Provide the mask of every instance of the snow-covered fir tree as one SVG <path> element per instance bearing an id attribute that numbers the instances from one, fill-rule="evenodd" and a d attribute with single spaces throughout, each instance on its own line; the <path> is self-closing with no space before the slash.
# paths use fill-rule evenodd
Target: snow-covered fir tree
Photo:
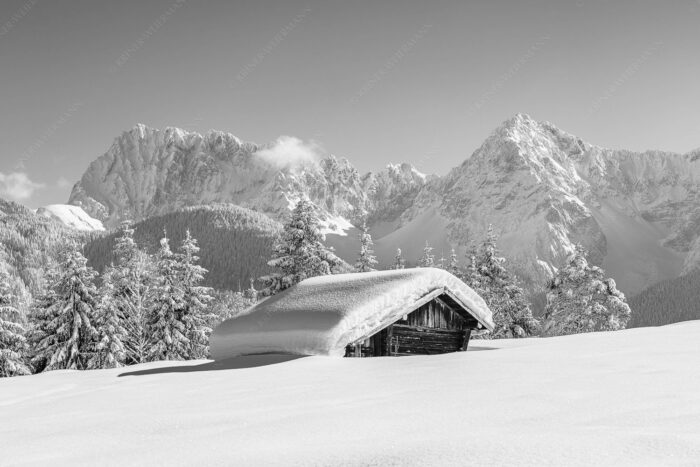
<path id="1" fill-rule="evenodd" d="M 505 267 L 505 258 L 500 256 L 497 246 L 497 237 L 493 230 L 492 226 L 489 226 L 486 237 L 483 242 L 480 250 L 475 256 L 473 266 L 474 270 L 465 281 L 483 298 L 493 313 L 495 329 L 489 336 L 495 338 L 524 337 L 538 333 L 539 323 L 532 315 L 530 305 L 526 299 L 523 289 L 519 287 L 516 280 Z"/>
<path id="2" fill-rule="evenodd" d="M 111 265 L 102 273 L 102 283 L 98 291 L 98 301 L 95 316 L 95 327 L 97 331 L 97 340 L 94 353 L 88 364 L 90 369 L 122 367 L 126 358 L 126 351 L 123 341 L 126 337 L 127 332 L 124 326 L 124 318 L 119 305 L 119 297 L 117 293 L 113 278 L 115 270 Z"/>
<path id="3" fill-rule="evenodd" d="M 26 363 L 27 345 L 25 331 L 19 311 L 16 305 L 17 299 L 14 294 L 11 287 L 9 276 L 6 272 L 2 271 L 0 273 L 0 377 L 6 377 L 30 374 L 30 369 Z"/>
<path id="4" fill-rule="evenodd" d="M 435 267 L 435 259 L 432 253 L 433 249 L 426 240 L 425 246 L 423 250 L 423 254 L 419 261 L 420 267 Z"/>
<path id="5" fill-rule="evenodd" d="M 253 303 L 257 302 L 258 298 L 258 292 L 255 288 L 255 282 L 253 278 L 250 278 L 249 285 L 249 287 L 243 292 L 243 296 L 247 299 L 252 303 Z"/>
<path id="6" fill-rule="evenodd" d="M 178 269 L 179 288 L 182 292 L 182 300 L 181 319 L 185 326 L 185 335 L 188 340 L 188 346 L 187 359 L 194 359 L 206 358 L 208 354 L 208 345 L 209 335 L 212 330 L 208 324 L 212 321 L 213 317 L 208 308 L 208 304 L 212 301 L 212 289 L 201 285 L 208 270 L 198 264 L 199 260 L 197 254 L 200 249 L 195 240 L 187 229 L 185 238 L 182 243 L 180 250 Z"/>
<path id="7" fill-rule="evenodd" d="M 272 259 L 267 264 L 277 271 L 260 278 L 264 285 L 263 295 L 272 295 L 310 277 L 330 274 L 343 263 L 332 251 L 323 245 L 324 238 L 319 228 L 319 222 L 312 204 L 308 199 L 302 198 L 293 210 L 289 221 L 285 224 L 283 232 L 273 249 Z"/>
<path id="8" fill-rule="evenodd" d="M 392 268 L 396 270 L 405 268 L 405 261 L 402 255 L 402 252 L 400 248 L 397 248 L 397 250 Z"/>
<path id="9" fill-rule="evenodd" d="M 477 264 L 478 250 L 475 244 L 471 244 L 469 249 L 466 255 L 467 266 L 462 278 L 469 286 L 475 290 L 480 289 L 481 280 Z"/>
<path id="10" fill-rule="evenodd" d="M 115 262 L 110 275 L 114 286 L 115 303 L 124 319 L 124 325 L 126 333 L 122 342 L 125 348 L 126 354 L 125 362 L 129 364 L 140 363 L 148 361 L 147 351 L 150 337 L 146 329 L 150 307 L 149 300 L 151 295 L 150 290 L 153 285 L 153 271 L 154 267 L 150 256 L 138 247 L 134 239 L 134 231 L 130 221 L 124 221 L 119 228 L 120 233 L 113 250 Z"/>
<path id="11" fill-rule="evenodd" d="M 360 247 L 360 251 L 355 266 L 355 272 L 368 272 L 376 270 L 376 266 L 378 262 L 374 254 L 372 238 L 368 230 L 367 223 L 363 221 L 360 234 L 359 233 Z"/>
<path id="12" fill-rule="evenodd" d="M 213 318 L 209 327 L 214 327 L 225 320 L 230 318 L 237 317 L 250 307 L 256 303 L 257 299 L 253 299 L 247 296 L 246 292 L 216 291 L 210 308 Z"/>
<path id="13" fill-rule="evenodd" d="M 456 276 L 461 278 L 463 274 L 460 268 L 458 257 L 456 252 L 454 248 L 451 249 L 449 262 L 447 266 L 447 271 Z"/>
<path id="14" fill-rule="evenodd" d="M 605 278 L 604 270 L 596 266 L 589 266 L 585 249 L 579 243 L 569 257 L 565 266 L 559 269 L 549 284 L 544 319 L 544 335 L 558 335 L 598 331 L 624 330 L 632 314 L 623 293 L 616 288 L 613 278 Z"/>
<path id="15" fill-rule="evenodd" d="M 179 267 L 177 258 L 170 248 L 169 240 L 165 234 L 160 243 L 160 247 L 156 256 L 156 267 L 155 271 L 156 283 L 152 290 L 152 308 L 149 314 L 147 329 L 151 337 L 148 349 L 148 359 L 153 360 L 186 360 L 189 353 L 189 340 L 187 336 L 187 327 L 183 319 L 182 311 L 185 305 L 184 293 L 179 283 Z"/>
<path id="16" fill-rule="evenodd" d="M 444 256 L 444 251 L 443 251 L 435 266 L 436 267 L 441 269 L 445 269 L 446 267 L 447 260 L 446 259 Z"/>
<path id="17" fill-rule="evenodd" d="M 87 266 L 87 260 L 78 249 L 77 244 L 64 251 L 59 271 L 52 280 L 48 291 L 38 303 L 31 316 L 34 326 L 30 339 L 34 353 L 33 362 L 39 370 L 72 369 L 86 369 L 94 351 L 97 332 L 94 326 L 95 309 L 97 302 L 97 290 L 95 284 L 96 273 L 92 268 Z"/>

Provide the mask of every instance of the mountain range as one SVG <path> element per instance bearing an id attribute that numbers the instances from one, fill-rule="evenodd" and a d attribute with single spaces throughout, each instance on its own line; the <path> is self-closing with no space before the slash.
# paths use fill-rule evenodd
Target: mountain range
<path id="1" fill-rule="evenodd" d="M 362 174 L 345 158 L 300 149 L 298 140 L 289 139 L 263 145 L 242 141 L 232 134 L 216 131 L 201 134 L 174 128 L 159 130 L 139 125 L 119 135 L 105 154 L 93 161 L 72 191 L 68 203 L 78 207 L 110 229 L 126 218 L 137 221 L 179 210 L 183 207 L 216 203 L 230 203 L 261 212 L 280 222 L 299 198 L 306 195 L 316 206 L 329 242 L 344 259 L 352 261 L 357 248 L 356 227 L 365 218 L 371 230 L 380 262 L 387 267 L 399 246 L 410 264 L 418 259 L 427 240 L 438 256 L 447 256 L 453 247 L 463 256 L 469 245 L 480 242 L 490 224 L 500 236 L 500 248 L 529 289 L 536 290 L 560 266 L 576 242 L 588 248 L 591 261 L 604 267 L 626 294 L 634 294 L 663 279 L 672 279 L 695 269 L 700 261 L 700 151 L 681 154 L 658 151 L 635 152 L 597 147 L 548 123 L 519 114 L 502 123 L 465 162 L 441 176 L 423 174 L 407 163 L 391 164 L 381 171 Z"/>

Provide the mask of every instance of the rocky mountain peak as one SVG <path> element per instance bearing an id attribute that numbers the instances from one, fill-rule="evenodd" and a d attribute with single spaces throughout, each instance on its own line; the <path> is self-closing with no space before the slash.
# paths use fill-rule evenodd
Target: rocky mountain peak
<path id="1" fill-rule="evenodd" d="M 356 220 L 370 212 L 383 212 L 400 197 L 402 204 L 411 201 L 425 182 L 425 176 L 408 164 L 391 166 L 377 174 L 361 175 L 348 159 L 324 153 L 319 148 L 292 137 L 283 137 L 264 145 L 244 142 L 230 133 L 212 130 L 203 135 L 173 127 L 160 130 L 139 124 L 118 136 L 106 153 L 93 162 L 73 190 L 68 203 L 82 207 L 91 216 L 104 222 L 107 227 L 112 227 L 125 217 L 138 220 L 186 206 L 218 202 L 231 203 L 261 211 L 279 219 L 283 217 L 291 205 L 302 196 L 308 196 L 317 207 L 322 218 L 342 218 Z"/>
<path id="2" fill-rule="evenodd" d="M 491 223 L 501 236 L 500 246 L 516 272 L 530 284 L 540 284 L 560 266 L 577 241 L 589 249 L 591 262 L 605 266 L 624 292 L 632 293 L 660 279 L 671 277 L 700 265 L 700 210 L 700 150 L 683 155 L 657 151 L 637 152 L 605 149 L 588 143 L 548 122 L 538 122 L 526 114 L 517 114 L 501 124 L 467 160 L 444 176 L 426 176 L 408 163 L 390 164 L 383 170 L 361 175 L 349 160 L 326 153 L 289 136 L 265 145 L 244 142 L 230 133 L 211 130 L 203 135 L 171 127 L 159 131 L 140 124 L 120 135 L 107 152 L 92 163 L 74 189 L 69 201 L 110 228 L 126 217 L 138 220 L 192 205 L 230 203 L 263 212 L 280 221 L 300 197 L 307 197 L 315 204 L 329 232 L 344 233 L 363 217 L 374 231 L 379 258 L 389 262 L 398 246 L 411 258 L 418 256 L 426 240 L 447 252 L 452 246 L 463 251 L 473 242 L 478 243 Z"/>

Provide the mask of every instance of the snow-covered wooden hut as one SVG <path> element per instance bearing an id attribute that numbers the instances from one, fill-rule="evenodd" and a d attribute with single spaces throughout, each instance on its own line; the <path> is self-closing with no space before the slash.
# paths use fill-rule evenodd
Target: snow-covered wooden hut
<path id="1" fill-rule="evenodd" d="M 242 315 L 225 321 L 215 329 L 211 336 L 210 345 L 212 357 L 217 360 L 242 355 L 269 353 L 286 353 L 303 355 L 374 356 L 433 354 L 466 350 L 472 331 L 476 329 L 493 330 L 492 314 L 481 297 L 455 276 L 444 270 L 433 268 L 410 269 L 334 275 L 309 278 L 290 288 L 261 302 Z"/>

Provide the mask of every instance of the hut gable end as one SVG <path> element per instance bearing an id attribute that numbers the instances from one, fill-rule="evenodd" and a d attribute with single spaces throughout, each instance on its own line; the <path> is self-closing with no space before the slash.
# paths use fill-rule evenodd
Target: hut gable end
<path id="1" fill-rule="evenodd" d="M 463 308 L 444 290 L 438 289 L 417 303 L 417 307 L 394 322 L 387 325 L 372 335 L 364 337 L 346 347 L 345 357 L 370 357 L 385 356 L 426 355 L 460 351 L 466 351 L 472 330 L 481 327 L 479 322 Z"/>

